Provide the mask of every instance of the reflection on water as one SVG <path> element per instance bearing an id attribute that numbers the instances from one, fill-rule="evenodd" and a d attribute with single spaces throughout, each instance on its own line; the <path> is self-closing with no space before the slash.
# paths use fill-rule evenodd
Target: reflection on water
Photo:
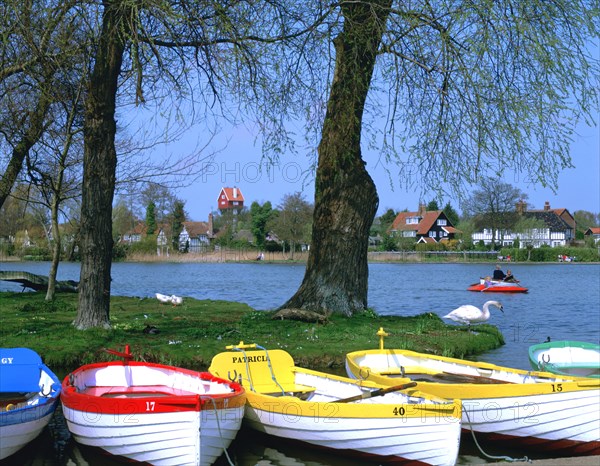
<path id="1" fill-rule="evenodd" d="M 233 464 L 237 466 L 375 466 L 381 464 L 377 461 L 337 454 L 304 446 L 300 444 L 271 437 L 242 428 L 237 437 L 228 450 L 228 457 L 224 455 L 216 462 L 214 466 L 229 466 Z M 19 453 L 0 462 L 0 466 L 120 466 L 130 464 L 105 454 L 99 450 L 76 444 L 71 438 L 59 406 L 52 421 L 40 436 Z M 478 450 L 469 433 L 463 433 L 458 461 L 458 465 L 472 465 L 498 461 L 510 457 L 516 459 L 540 459 L 552 457 L 540 452 L 535 453 L 509 450 L 505 447 L 482 444 L 488 458 Z"/>
<path id="2" fill-rule="evenodd" d="M 477 357 L 492 363 L 528 369 L 527 348 L 551 336 L 553 340 L 570 339 L 599 343 L 600 327 L 600 266 L 596 264 L 511 264 L 512 271 L 530 290 L 528 294 L 506 295 L 467 292 L 466 287 L 480 277 L 491 273 L 492 264 L 371 264 L 369 268 L 369 305 L 383 315 L 412 315 L 428 312 L 444 315 L 461 304 L 473 304 L 479 307 L 488 299 L 500 299 L 505 312 L 493 314 L 490 323 L 498 326 L 505 337 L 505 346 Z M 158 292 L 202 299 L 220 299 L 245 302 L 256 309 L 272 309 L 280 305 L 294 293 L 302 280 L 305 266 L 261 263 L 251 264 L 147 264 L 115 263 L 112 270 L 112 291 L 114 295 L 149 297 Z M 229 449 L 230 455 L 238 466 L 268 465 L 295 466 L 348 466 L 369 465 L 366 461 L 348 458 L 255 435 L 243 430 Z M 71 438 L 59 408 L 51 424 L 38 439 L 18 454 L 0 463 L 2 465 L 55 466 L 112 466 L 120 463 L 95 451 L 76 445 Z M 461 443 L 459 464 L 483 464 L 497 461 L 481 454 L 466 432 Z M 0 270 L 22 270 L 47 276 L 49 267 L 48 263 L 0 263 Z M 60 264 L 58 280 L 79 279 L 79 264 Z M 481 443 L 486 453 L 495 456 L 524 457 L 524 452 L 511 451 Z M 14 284 L 0 281 L 0 291 L 22 289 Z M 544 458 L 543 452 L 529 453 L 529 458 Z M 228 276 L 237 287 L 226 285 L 223 276 Z M 218 466 L 228 465 L 226 458 L 221 458 Z M 394 340 L 390 337 L 386 343 L 393 346 Z"/>

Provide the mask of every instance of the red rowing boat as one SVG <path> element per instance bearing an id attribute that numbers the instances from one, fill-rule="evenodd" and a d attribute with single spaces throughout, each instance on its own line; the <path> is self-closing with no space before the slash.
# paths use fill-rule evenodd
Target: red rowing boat
<path id="1" fill-rule="evenodd" d="M 109 350 L 113 354 L 123 357 L 123 361 L 101 362 L 82 366 L 64 378 L 61 398 L 66 425 L 76 441 L 85 445 L 99 448 L 113 455 L 146 464 L 208 466 L 214 463 L 231 443 L 240 428 L 244 413 L 246 394 L 241 385 L 214 376 L 207 372 L 200 372 L 159 364 L 133 361 L 127 344 L 125 353 Z"/>

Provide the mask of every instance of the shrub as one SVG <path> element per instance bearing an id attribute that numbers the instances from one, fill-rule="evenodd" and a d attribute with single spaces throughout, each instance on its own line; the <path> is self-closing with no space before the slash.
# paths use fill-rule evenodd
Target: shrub
<path id="1" fill-rule="evenodd" d="M 132 243 L 129 246 L 128 253 L 133 254 L 137 253 L 146 254 L 156 254 L 157 246 L 156 235 L 146 235 L 141 241 Z"/>

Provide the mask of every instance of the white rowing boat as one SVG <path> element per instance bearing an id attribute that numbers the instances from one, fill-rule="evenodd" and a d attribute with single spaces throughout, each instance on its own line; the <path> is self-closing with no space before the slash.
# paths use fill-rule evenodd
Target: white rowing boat
<path id="1" fill-rule="evenodd" d="M 206 372 L 199 372 L 158 364 L 130 361 L 128 348 L 125 353 L 111 352 L 126 357 L 125 361 L 114 361 L 85 365 L 74 371 L 64 379 L 62 401 L 64 415 L 69 430 L 76 441 L 84 445 L 99 448 L 111 454 L 139 462 L 156 465 L 191 466 L 207 466 L 213 464 L 226 450 L 236 435 L 241 425 L 245 402 L 245 392 L 240 385 L 217 378 Z"/>
<path id="2" fill-rule="evenodd" d="M 535 372 L 503 367 L 481 362 L 474 362 L 396 349 L 384 349 L 382 344 L 379 349 L 351 352 L 346 357 L 346 369 L 349 376 L 362 380 L 370 380 L 386 386 L 391 386 L 412 380 L 417 382 L 421 391 L 445 398 L 460 398 L 463 403 L 463 427 L 493 441 L 509 441 L 510 445 L 570 455 L 600 455 L 600 380 L 596 379 L 558 376 L 547 372 Z M 386 334 L 380 329 L 380 336 Z"/>
<path id="3" fill-rule="evenodd" d="M 268 350 L 241 343 L 229 351 L 217 354 L 213 359 L 209 371 L 217 376 L 239 381 L 246 388 L 247 400 L 244 423 L 257 431 L 283 439 L 296 441 L 346 454 L 374 457 L 379 461 L 410 462 L 417 464 L 454 465 L 457 459 L 460 436 L 460 402 L 427 396 L 413 389 L 415 384 L 386 388 L 371 382 L 358 382 L 347 378 L 296 367 L 290 354 L 280 349 Z"/>

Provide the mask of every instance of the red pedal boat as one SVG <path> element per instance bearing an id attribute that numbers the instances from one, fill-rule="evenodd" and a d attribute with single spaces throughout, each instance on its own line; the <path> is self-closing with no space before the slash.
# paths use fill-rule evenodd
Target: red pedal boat
<path id="1" fill-rule="evenodd" d="M 526 288 L 515 282 L 508 282 L 493 280 L 487 280 L 481 277 L 479 283 L 475 283 L 471 285 L 467 288 L 468 291 L 485 292 L 494 292 L 517 293 L 524 293 L 528 292 L 528 288 Z"/>

